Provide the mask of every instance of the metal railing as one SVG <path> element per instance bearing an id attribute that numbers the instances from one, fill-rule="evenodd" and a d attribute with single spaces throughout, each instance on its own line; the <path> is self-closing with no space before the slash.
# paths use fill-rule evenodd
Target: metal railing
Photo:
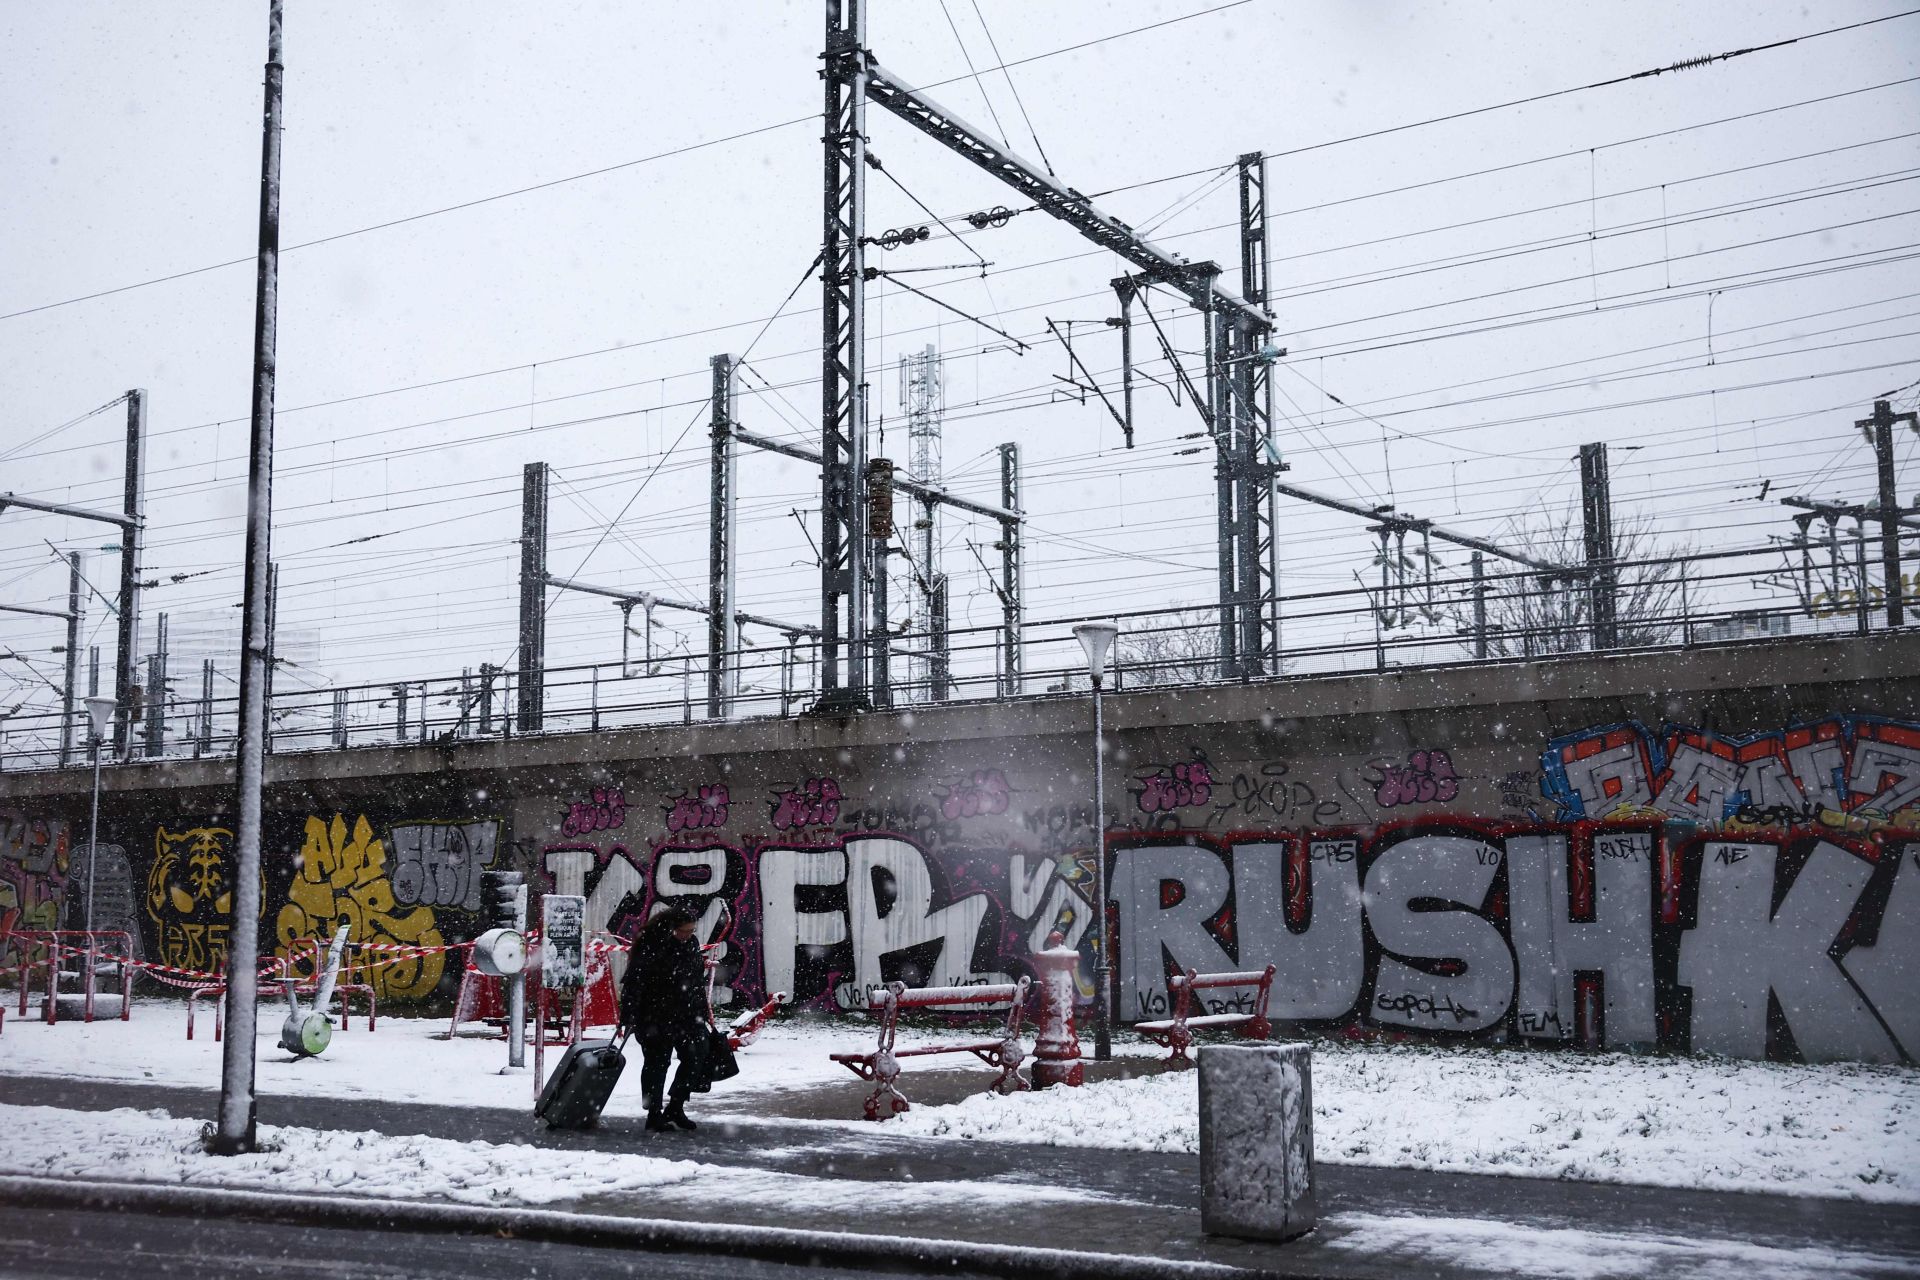
<path id="1" fill-rule="evenodd" d="M 1774 545 L 1612 564 L 1616 613 L 1611 636 L 1596 616 L 1588 573 L 1576 567 L 1554 575 L 1532 570 L 1439 578 L 1388 577 L 1372 585 L 1285 594 L 1268 601 L 1281 649 L 1253 670 L 1224 670 L 1217 655 L 1217 609 L 1202 604 L 1107 613 L 1122 625 L 1112 679 L 1117 690 L 1366 672 L 1610 651 L 1671 649 L 1791 635 L 1865 633 L 1886 628 L 1880 593 L 1864 563 L 1848 564 L 1845 555 L 1795 562 Z M 487 667 L 460 675 L 274 692 L 271 704 L 271 751 L 282 753 L 523 736 L 515 670 Z M 887 638 L 893 708 L 1034 697 L 1086 689 L 1084 660 L 1070 629 L 1077 616 L 1028 620 L 1011 648 L 1001 625 L 953 629 L 937 656 L 930 635 L 905 631 Z M 710 721 L 706 654 L 683 652 L 634 660 L 560 666 L 544 671 L 539 734 L 559 734 Z M 737 690 L 722 720 L 790 716 L 806 712 L 817 699 L 818 642 L 791 636 L 782 644 L 732 652 Z M 146 711 L 162 717 L 161 731 L 134 735 L 134 761 L 228 755 L 233 751 L 237 697 L 150 701 Z M 0 726 L 0 770 L 48 769 L 59 766 L 62 713 L 16 714 Z M 80 710 L 73 740 L 86 742 L 85 712 Z"/>

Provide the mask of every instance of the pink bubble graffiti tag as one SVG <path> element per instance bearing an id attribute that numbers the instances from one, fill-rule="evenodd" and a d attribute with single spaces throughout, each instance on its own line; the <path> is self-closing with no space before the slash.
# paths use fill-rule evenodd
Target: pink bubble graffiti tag
<path id="1" fill-rule="evenodd" d="M 593 788 L 590 800 L 577 801 L 572 804 L 561 822 L 561 833 L 570 837 L 623 827 L 627 806 L 622 788 Z"/>
<path id="2" fill-rule="evenodd" d="M 728 822 L 730 799 L 728 789 L 724 784 L 701 785 L 695 792 L 673 797 L 667 809 L 667 825 L 670 832 L 723 828 Z"/>
<path id="3" fill-rule="evenodd" d="M 1002 772 L 998 769 L 974 770 L 967 776 L 943 788 L 940 797 L 942 815 L 949 820 L 986 815 L 1005 814 L 1009 809 L 1011 790 Z"/>
<path id="4" fill-rule="evenodd" d="M 1375 801 L 1383 807 L 1417 804 L 1451 802 L 1458 794 L 1457 776 L 1446 751 L 1437 749 L 1412 751 L 1407 766 L 1383 765 L 1383 776 L 1376 789 Z"/>
<path id="5" fill-rule="evenodd" d="M 772 823 L 777 830 L 784 830 L 814 826 L 831 826 L 838 821 L 840 801 L 845 798 L 837 780 L 831 777 L 806 778 L 797 787 L 779 792 L 773 806 Z"/>
<path id="6" fill-rule="evenodd" d="M 1197 758 L 1191 762 L 1175 763 L 1168 768 L 1152 774 L 1141 775 L 1136 779 L 1141 785 L 1135 794 L 1138 808 L 1145 813 L 1167 812 L 1190 805 L 1204 805 L 1210 802 L 1213 780 L 1207 760 Z"/>

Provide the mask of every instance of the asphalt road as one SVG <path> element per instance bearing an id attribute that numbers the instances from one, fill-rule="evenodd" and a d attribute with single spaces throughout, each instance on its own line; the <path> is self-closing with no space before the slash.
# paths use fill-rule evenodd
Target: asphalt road
<path id="1" fill-rule="evenodd" d="M 98 1211 L 9 1207 L 0 1233 L 0 1274 L 10 1278 L 191 1277 L 274 1277 L 278 1280 L 579 1280 L 627 1276 L 684 1280 L 767 1280 L 804 1275 L 822 1280 L 887 1273 L 813 1264 L 801 1257 L 786 1265 L 740 1258 L 630 1250 L 450 1233 L 380 1232 L 125 1212 L 104 1221 Z M 967 1280 L 980 1273 L 942 1271 L 941 1275 Z"/>

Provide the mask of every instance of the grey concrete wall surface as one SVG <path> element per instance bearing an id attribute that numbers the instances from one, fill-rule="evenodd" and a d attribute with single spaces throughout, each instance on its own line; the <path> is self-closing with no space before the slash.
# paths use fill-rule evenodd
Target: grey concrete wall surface
<path id="1" fill-rule="evenodd" d="M 1168 965 L 1213 969 L 1279 965 L 1272 1012 L 1283 1021 L 1465 1038 L 1698 1048 L 1752 1056 L 1911 1059 L 1920 1047 L 1920 1007 L 1902 975 L 1920 969 L 1920 705 L 1920 636 L 1892 634 L 1128 692 L 1107 698 L 1110 754 L 1100 818 L 1108 839 L 1117 1008 L 1125 1020 L 1165 1015 Z M 669 726 L 275 756 L 269 763 L 265 945 L 282 951 L 347 919 L 357 942 L 408 943 L 421 953 L 380 972 L 382 994 L 401 1001 L 449 991 L 478 922 L 478 870 L 511 864 L 534 873 L 539 888 L 584 894 L 591 928 L 631 930 L 663 901 L 685 901 L 726 937 L 721 993 L 735 1002 L 786 989 L 801 1008 L 829 1013 L 857 1006 L 867 984 L 1007 981 L 1056 927 L 1083 951 L 1082 998 L 1091 998 L 1093 826 L 1091 708 L 1083 693 L 867 715 Z M 225 959 L 233 764 L 205 759 L 113 766 L 104 780 L 99 884 L 126 884 L 110 911 L 154 960 L 213 970 Z M 87 774 L 0 774 L 0 904 L 33 928 L 61 919 L 86 831 Z"/>

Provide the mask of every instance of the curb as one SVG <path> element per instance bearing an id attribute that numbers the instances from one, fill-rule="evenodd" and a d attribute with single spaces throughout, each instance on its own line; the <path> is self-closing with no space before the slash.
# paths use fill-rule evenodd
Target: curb
<path id="1" fill-rule="evenodd" d="M 717 1255 L 787 1263 L 810 1261 L 927 1273 L 966 1270 L 1041 1280 L 1310 1280 L 1309 1273 L 1248 1269 L 1226 1264 L 1057 1249 L 739 1224 L 700 1223 L 520 1208 L 488 1208 L 433 1201 L 412 1201 L 350 1196 L 335 1198 L 200 1186 L 0 1175 L 0 1204 L 19 1207 L 138 1212 L 172 1216 L 217 1217 L 282 1224 L 354 1230 L 486 1235 L 582 1246 Z"/>

